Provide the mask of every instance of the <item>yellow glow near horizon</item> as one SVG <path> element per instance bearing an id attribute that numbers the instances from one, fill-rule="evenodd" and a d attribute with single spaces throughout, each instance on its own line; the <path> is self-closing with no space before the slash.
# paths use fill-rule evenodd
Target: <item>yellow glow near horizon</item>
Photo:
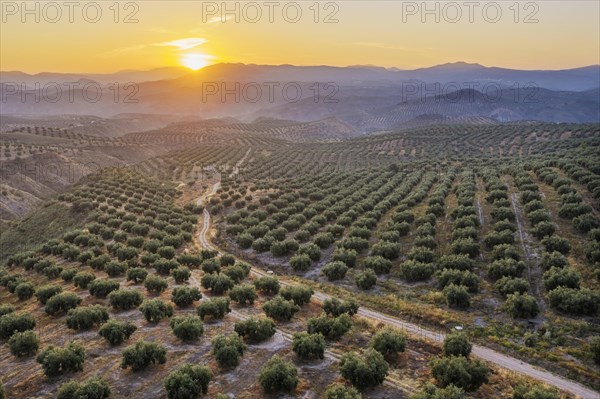
<path id="1" fill-rule="evenodd" d="M 211 64 L 210 59 L 211 57 L 204 54 L 195 53 L 186 54 L 182 55 L 180 61 L 182 65 L 186 67 L 195 71 L 207 66 Z"/>

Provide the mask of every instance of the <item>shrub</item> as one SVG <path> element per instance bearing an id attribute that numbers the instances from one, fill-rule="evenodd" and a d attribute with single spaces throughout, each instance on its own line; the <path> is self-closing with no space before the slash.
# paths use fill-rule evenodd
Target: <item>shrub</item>
<path id="1" fill-rule="evenodd" d="M 356 250 L 344 248 L 337 248 L 333 255 L 333 261 L 341 261 L 345 263 L 348 267 L 352 267 L 356 264 L 357 256 L 358 254 Z"/>
<path id="2" fill-rule="evenodd" d="M 373 349 L 369 349 L 362 354 L 354 352 L 350 352 L 343 355 L 340 365 L 340 372 L 343 377 L 359 389 L 373 387 L 382 384 L 388 373 L 389 367 L 382 354 Z"/>
<path id="3" fill-rule="evenodd" d="M 110 277 L 117 277 L 123 275 L 127 270 L 127 264 L 122 262 L 116 262 L 112 261 L 105 265 L 104 269 Z"/>
<path id="4" fill-rule="evenodd" d="M 531 232 L 536 238 L 541 240 L 545 237 L 551 236 L 555 233 L 555 229 L 554 224 L 548 221 L 542 221 L 535 225 L 531 231 Z"/>
<path id="5" fill-rule="evenodd" d="M 238 366 L 240 361 L 240 358 L 243 354 L 246 348 L 246 346 L 239 335 L 235 334 L 228 335 L 230 336 L 220 335 L 216 336 L 212 341 L 212 352 L 217 362 L 221 368 L 234 368 Z"/>
<path id="6" fill-rule="evenodd" d="M 126 369 L 127 367 L 131 367 L 132 371 L 136 372 L 144 369 L 153 364 L 164 364 L 166 361 L 166 348 L 162 345 L 152 342 L 148 342 L 141 340 L 126 348 L 122 351 L 123 358 L 121 364 L 121 368 Z"/>
<path id="7" fill-rule="evenodd" d="M 444 355 L 449 356 L 460 356 L 467 357 L 471 354 L 472 346 L 465 334 L 456 332 L 454 332 L 447 335 L 444 341 L 443 347 Z"/>
<path id="8" fill-rule="evenodd" d="M 518 293 L 523 294 L 527 292 L 529 288 L 529 284 L 526 279 L 521 278 L 507 277 L 503 277 L 496 282 L 495 285 L 496 288 L 502 296 L 506 298 L 509 294 Z"/>
<path id="9" fill-rule="evenodd" d="M 23 314 L 19 314 L 13 312 L 0 316 L 0 339 L 7 339 L 11 337 L 14 333 L 24 332 L 29 330 L 33 330 L 36 324 L 35 318 L 29 313 Z"/>
<path id="10" fill-rule="evenodd" d="M 468 391 L 475 391 L 483 384 L 488 382 L 488 378 L 489 370 L 483 363 L 478 360 L 471 361 L 464 357 L 460 356 L 451 356 L 449 357 L 436 358 L 431 361 L 431 371 L 433 376 L 442 387 L 446 387 L 453 385 Z"/>
<path id="11" fill-rule="evenodd" d="M 78 272 L 73 278 L 73 282 L 75 286 L 83 289 L 87 289 L 90 282 L 95 281 L 96 277 L 94 273 L 86 272 Z"/>
<path id="12" fill-rule="evenodd" d="M 262 276 L 252 281 L 257 291 L 261 292 L 266 294 L 273 295 L 278 293 L 280 289 L 280 284 L 277 278 L 268 276 Z"/>
<path id="13" fill-rule="evenodd" d="M 348 267 L 343 262 L 339 261 L 335 261 L 326 264 L 322 269 L 322 273 L 327 277 L 329 281 L 333 281 L 343 279 L 348 271 Z"/>
<path id="14" fill-rule="evenodd" d="M 364 259 L 364 265 L 367 269 L 371 269 L 377 274 L 388 274 L 392 266 L 392 262 L 389 260 L 380 256 L 371 256 Z"/>
<path id="15" fill-rule="evenodd" d="M 191 275 L 191 272 L 189 268 L 185 266 L 179 266 L 171 271 L 171 273 L 173 277 L 178 284 L 184 283 L 184 282 L 188 281 Z"/>
<path id="16" fill-rule="evenodd" d="M 19 284 L 18 284 L 15 289 L 15 293 L 19 299 L 20 300 L 26 300 L 30 298 L 34 295 L 35 290 L 33 284 L 29 282 L 23 282 Z"/>
<path id="17" fill-rule="evenodd" d="M 542 240 L 542 244 L 543 244 L 547 252 L 552 252 L 556 251 L 560 253 L 565 255 L 569 253 L 571 249 L 571 246 L 567 239 L 561 237 L 555 236 L 550 236 L 552 237 L 547 237 Z"/>
<path id="18" fill-rule="evenodd" d="M 144 282 L 144 287 L 150 292 L 155 294 L 159 294 L 168 288 L 168 284 L 167 280 L 161 277 L 155 275 L 151 275 L 146 278 Z"/>
<path id="19" fill-rule="evenodd" d="M 276 327 L 274 321 L 268 318 L 262 318 L 250 317 L 250 318 L 235 323 L 234 331 L 241 337 L 252 343 L 258 343 L 266 340 L 274 335 L 276 331 Z"/>
<path id="20" fill-rule="evenodd" d="M 258 379 L 263 389 L 266 393 L 285 392 L 291 392 L 296 388 L 299 382 L 297 374 L 297 370 L 293 364 L 275 355 L 264 366 L 261 371 Z"/>
<path id="21" fill-rule="evenodd" d="M 80 304 L 82 300 L 77 294 L 70 292 L 64 292 L 51 297 L 46 303 L 45 308 L 45 312 L 49 315 L 55 315 L 60 313 L 64 313 L 70 310 L 76 308 Z"/>
<path id="22" fill-rule="evenodd" d="M 94 377 L 86 380 L 82 383 L 80 383 L 73 381 L 68 382 L 60 386 L 57 393 L 57 399 L 105 399 L 109 398 L 111 393 L 109 384 L 103 379 L 99 377 Z"/>
<path id="23" fill-rule="evenodd" d="M 468 255 L 454 255 L 445 255 L 439 258 L 438 264 L 440 269 L 447 269 L 466 270 L 471 271 L 474 266 L 474 260 L 470 259 Z"/>
<path id="24" fill-rule="evenodd" d="M 3 304 L 1 305 L 0 306 L 0 317 L 4 316 L 4 315 L 15 312 L 15 308 L 13 305 L 7 304 Z"/>
<path id="25" fill-rule="evenodd" d="M 479 279 L 477 275 L 472 272 L 467 270 L 463 271 L 455 269 L 442 269 L 436 276 L 438 281 L 438 285 L 441 289 L 445 288 L 448 284 L 452 283 L 458 285 L 462 285 L 466 287 L 470 293 L 474 293 L 478 292 L 479 288 Z"/>
<path id="26" fill-rule="evenodd" d="M 434 261 L 435 255 L 431 249 L 423 247 L 413 247 L 413 249 L 409 252 L 408 257 L 411 260 L 418 262 L 427 263 L 431 263 Z"/>
<path id="27" fill-rule="evenodd" d="M 578 272 L 571 268 L 563 268 L 553 267 L 544 273 L 543 277 L 544 285 L 547 291 L 550 291 L 560 286 L 568 288 L 579 288 L 580 282 L 580 276 Z"/>
<path id="28" fill-rule="evenodd" d="M 127 270 L 126 277 L 127 281 L 132 281 L 136 284 L 139 284 L 143 282 L 146 278 L 148 274 L 147 270 L 143 268 L 139 267 L 134 267 L 136 268 L 131 268 Z"/>
<path id="29" fill-rule="evenodd" d="M 548 293 L 549 302 L 552 307 L 566 313 L 576 315 L 595 315 L 598 311 L 600 304 L 600 295 L 596 292 L 586 288 L 578 289 L 562 287 L 558 287 Z"/>
<path id="30" fill-rule="evenodd" d="M 597 365 L 600 365 L 600 336 L 596 336 L 592 338 L 590 345 L 591 352 L 593 360 Z"/>
<path id="31" fill-rule="evenodd" d="M 375 256 L 380 256 L 384 258 L 389 260 L 393 260 L 398 258 L 400 254 L 400 244 L 386 241 L 380 241 L 372 246 L 372 254 Z"/>
<path id="32" fill-rule="evenodd" d="M 537 386 L 532 387 L 528 387 L 523 385 L 519 385 L 514 389 L 512 399 L 561 399 L 563 396 L 559 394 L 556 390 Z"/>
<path id="33" fill-rule="evenodd" d="M 173 309 L 172 305 L 168 304 L 159 298 L 149 300 L 145 300 L 141 306 L 140 310 L 144 316 L 147 321 L 153 323 L 157 323 L 164 318 L 173 316 Z"/>
<path id="34" fill-rule="evenodd" d="M 232 279 L 235 284 L 237 284 L 241 282 L 249 273 L 249 269 L 246 269 L 238 264 L 236 265 L 232 265 L 222 269 L 222 273 Z"/>
<path id="35" fill-rule="evenodd" d="M 249 304 L 253 304 L 256 297 L 256 292 L 254 286 L 249 284 L 245 284 L 243 285 L 237 285 L 233 287 L 229 293 L 230 299 L 237 302 L 242 305 Z"/>
<path id="36" fill-rule="evenodd" d="M 324 301 L 323 305 L 323 309 L 326 314 L 336 317 L 342 314 L 346 313 L 351 316 L 357 313 L 359 306 L 357 302 L 352 299 L 345 301 L 341 301 L 336 298 L 331 298 Z"/>
<path id="37" fill-rule="evenodd" d="M 166 276 L 170 274 L 172 270 L 176 269 L 179 265 L 178 262 L 172 259 L 158 259 L 153 262 L 153 266 L 157 273 Z"/>
<path id="38" fill-rule="evenodd" d="M 133 323 L 129 322 L 122 321 L 118 321 L 114 319 L 110 319 L 100 327 L 98 333 L 112 345 L 118 345 L 126 340 L 136 331 L 137 327 Z"/>
<path id="39" fill-rule="evenodd" d="M 422 391 L 411 397 L 411 399 L 466 399 L 463 388 L 459 388 L 451 384 L 444 388 L 438 388 L 434 385 L 430 383 L 427 383 Z"/>
<path id="40" fill-rule="evenodd" d="M 174 303 L 179 307 L 183 307 L 191 305 L 194 301 L 198 301 L 202 298 L 202 294 L 200 292 L 197 288 L 187 287 L 177 287 L 173 289 L 171 299 L 173 303 Z"/>
<path id="41" fill-rule="evenodd" d="M 303 285 L 294 285 L 292 286 L 285 286 L 280 290 L 280 294 L 284 299 L 288 300 L 292 300 L 296 305 L 301 306 L 309 302 L 314 292 L 311 288 Z"/>
<path id="42" fill-rule="evenodd" d="M 310 267 L 312 263 L 312 261 L 309 255 L 305 254 L 299 254 L 290 258 L 290 265 L 294 271 L 300 271 L 304 272 L 308 270 Z"/>
<path id="43" fill-rule="evenodd" d="M 85 356 L 85 352 L 84 347 L 76 343 L 72 342 L 65 347 L 61 348 L 51 345 L 45 348 L 36 358 L 37 362 L 40 363 L 47 377 L 54 377 L 67 372 L 75 372 L 83 370 L 83 364 Z"/>
<path id="44" fill-rule="evenodd" d="M 170 326 L 175 336 L 181 340 L 185 341 L 189 341 L 198 339 L 204 332 L 202 320 L 197 316 L 193 316 L 190 315 L 186 316 L 179 316 L 173 317 L 170 321 Z"/>
<path id="45" fill-rule="evenodd" d="M 478 256 L 480 251 L 478 243 L 472 239 L 461 239 L 454 241 L 451 247 L 452 253 L 458 255 L 468 255 L 472 259 Z"/>
<path id="46" fill-rule="evenodd" d="M 216 273 L 220 272 L 221 268 L 220 263 L 215 259 L 210 258 L 212 259 L 207 259 L 203 261 L 202 260 L 201 267 L 203 272 L 206 273 Z"/>
<path id="47" fill-rule="evenodd" d="M 503 309 L 509 313 L 513 318 L 528 318 L 535 317 L 539 312 L 539 308 L 535 298 L 527 294 L 523 294 L 515 293 L 508 295 L 506 301 L 503 306 Z"/>
<path id="48" fill-rule="evenodd" d="M 430 278 L 434 271 L 433 264 L 423 263 L 413 260 L 408 260 L 401 263 L 399 273 L 402 278 L 409 282 L 413 282 L 422 281 L 426 280 Z"/>
<path id="49" fill-rule="evenodd" d="M 292 318 L 294 314 L 300 310 L 300 306 L 296 305 L 293 301 L 287 300 L 280 296 L 278 296 L 265 303 L 262 308 L 267 316 L 279 320 L 288 321 Z"/>
<path id="50" fill-rule="evenodd" d="M 386 357 L 389 356 L 395 355 L 399 352 L 404 352 L 406 347 L 406 342 L 407 338 L 405 334 L 393 328 L 387 328 L 377 332 L 372 338 L 369 344 L 369 346 Z"/>
<path id="51" fill-rule="evenodd" d="M 307 328 L 308 332 L 312 334 L 316 333 L 320 333 L 325 337 L 329 339 L 338 339 L 352 328 L 352 322 L 349 315 L 345 313 L 337 317 L 329 317 L 324 313 L 317 317 L 312 317 L 308 319 Z"/>
<path id="52" fill-rule="evenodd" d="M 447 305 L 452 308 L 458 308 L 462 309 L 466 308 L 470 306 L 470 297 L 468 291 L 466 287 L 462 285 L 457 285 L 450 283 L 443 289 L 443 293 L 445 297 Z"/>
<path id="53" fill-rule="evenodd" d="M 232 288 L 235 285 L 233 280 L 228 276 L 222 273 L 216 274 L 206 274 L 202 277 L 201 282 L 202 286 L 206 289 L 210 289 L 214 295 L 221 295 Z"/>
<path id="54" fill-rule="evenodd" d="M 201 303 L 197 308 L 197 312 L 201 319 L 203 319 L 207 316 L 210 316 L 214 319 L 222 319 L 227 313 L 231 312 L 229 305 L 229 298 L 215 298 Z"/>
<path id="55" fill-rule="evenodd" d="M 137 290 L 131 289 L 128 290 L 120 289 L 119 290 L 113 291 L 108 295 L 108 301 L 111 306 L 115 309 L 122 310 L 128 310 L 139 307 L 143 300 L 143 296 L 141 292 Z"/>
<path id="56" fill-rule="evenodd" d="M 206 394 L 208 391 L 208 386 L 213 377 L 213 374 L 209 367 L 189 364 L 185 364 L 171 372 L 166 378 L 164 382 L 165 387 L 169 399 L 192 399 L 197 397 L 199 393 Z"/>
<path id="57" fill-rule="evenodd" d="M 76 330 L 86 330 L 90 329 L 96 325 L 100 325 L 109 319 L 108 311 L 106 307 L 99 305 L 90 305 L 88 306 L 69 310 L 66 321 L 68 328 Z"/>
<path id="58" fill-rule="evenodd" d="M 360 392 L 353 387 L 349 387 L 339 383 L 334 383 L 327 388 L 324 393 L 323 399 L 362 399 Z"/>
<path id="59" fill-rule="evenodd" d="M 88 287 L 90 294 L 98 298 L 104 298 L 111 292 L 119 289 L 120 285 L 118 282 L 106 279 L 95 279 L 88 284 Z"/>
<path id="60" fill-rule="evenodd" d="M 355 280 L 357 287 L 364 290 L 368 290 L 377 284 L 377 276 L 373 270 L 368 269 L 364 271 L 357 274 Z"/>
<path id="61" fill-rule="evenodd" d="M 61 272 L 60 277 L 66 282 L 71 282 L 77 273 L 76 269 L 66 269 Z"/>
<path id="62" fill-rule="evenodd" d="M 46 285 L 48 286 L 43 286 L 37 289 L 35 293 L 35 295 L 39 302 L 43 305 L 45 305 L 48 300 L 49 299 L 53 296 L 58 294 L 62 292 L 62 287 L 54 285 Z"/>
<path id="63" fill-rule="evenodd" d="M 12 354 L 17 357 L 21 357 L 28 356 L 38 351 L 39 345 L 39 340 L 37 336 L 33 331 L 29 330 L 27 331 L 14 333 L 10 338 L 8 342 L 9 347 Z"/>
<path id="64" fill-rule="evenodd" d="M 292 348 L 295 353 L 303 360 L 316 359 L 323 359 L 326 345 L 324 337 L 321 333 L 312 334 L 305 332 L 294 333 Z"/>
<path id="65" fill-rule="evenodd" d="M 517 261 L 510 258 L 503 259 L 497 260 L 491 263 L 488 268 L 488 274 L 491 279 L 497 280 L 503 277 L 519 277 L 523 272 L 525 268 L 525 265 L 523 261 Z"/>

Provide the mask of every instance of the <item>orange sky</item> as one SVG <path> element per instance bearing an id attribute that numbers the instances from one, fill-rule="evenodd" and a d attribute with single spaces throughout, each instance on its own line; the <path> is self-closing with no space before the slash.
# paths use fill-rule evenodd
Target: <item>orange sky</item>
<path id="1" fill-rule="evenodd" d="M 331 65 L 374 64 L 388 67 L 413 68 L 455 61 L 476 62 L 486 65 L 526 69 L 561 69 L 600 63 L 600 1 L 554 1 L 520 2 L 516 8 L 513 1 L 482 2 L 471 10 L 458 1 L 458 8 L 443 2 L 427 2 L 430 14 L 423 13 L 421 2 L 383 1 L 341 1 L 316 3 L 312 1 L 280 2 L 271 10 L 273 21 L 269 21 L 269 8 L 264 1 L 255 2 L 259 7 L 245 6 L 246 2 L 228 2 L 227 7 L 233 12 L 223 18 L 221 2 L 147 0 L 131 2 L 98 1 L 84 7 L 85 2 L 71 10 L 63 5 L 56 10 L 42 2 L 29 2 L 24 10 L 20 2 L 1 1 L 0 70 L 20 70 L 31 73 L 43 71 L 66 72 L 111 72 L 124 69 L 148 69 L 185 63 L 197 66 L 218 62 L 238 62 L 264 64 Z"/>

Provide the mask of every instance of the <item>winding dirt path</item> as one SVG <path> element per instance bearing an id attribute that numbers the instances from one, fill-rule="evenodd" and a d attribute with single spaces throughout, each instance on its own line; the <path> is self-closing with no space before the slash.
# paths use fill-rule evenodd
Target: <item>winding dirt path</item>
<path id="1" fill-rule="evenodd" d="M 513 357 L 506 355 L 481 345 L 473 345 L 472 354 L 483 360 L 516 373 L 522 374 L 572 394 L 583 399 L 600 399 L 600 393 L 577 382 L 562 377 Z M 437 343 L 443 343 L 446 334 L 429 330 L 415 324 L 361 306 L 357 314 L 362 317 L 400 329 L 411 335 L 421 337 Z M 216 250 L 220 253 L 219 249 L 210 243 L 207 238 L 207 232 L 210 226 L 210 215 L 205 208 L 204 215 L 204 225 L 199 236 L 199 241 L 203 247 Z M 314 298 L 322 302 L 332 297 L 322 292 L 315 292 Z M 265 276 L 270 274 L 252 266 L 251 274 L 258 276 Z M 210 194 L 205 195 L 205 199 L 214 194 L 220 186 L 220 182 L 216 182 Z M 279 275 L 281 285 L 291 285 L 283 281 Z M 201 198 L 197 202 L 201 204 Z"/>

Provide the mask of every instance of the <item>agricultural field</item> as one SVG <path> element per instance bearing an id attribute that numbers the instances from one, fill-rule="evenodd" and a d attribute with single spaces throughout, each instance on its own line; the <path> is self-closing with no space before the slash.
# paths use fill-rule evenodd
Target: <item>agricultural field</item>
<path id="1" fill-rule="evenodd" d="M 319 121 L 312 124 L 264 119 L 252 124 L 225 119 L 175 123 L 166 127 L 114 137 L 93 136 L 54 127 L 24 127 L 2 133 L 2 162 L 11 163 L 48 153 L 57 157 L 63 154 L 136 150 L 140 154 L 129 163 L 108 160 L 97 170 L 55 187 L 23 218 L 4 224 L 0 238 L 0 374 L 5 395 L 10 398 L 161 397 L 261 398 L 266 397 L 330 398 L 588 398 L 600 389 L 600 220 L 600 129 L 593 124 L 492 123 L 451 123 L 358 135 L 339 121 Z M 27 192 L 12 179 L 3 184 L 2 201 Z M 323 138 L 322 130 L 333 126 L 331 136 Z"/>

